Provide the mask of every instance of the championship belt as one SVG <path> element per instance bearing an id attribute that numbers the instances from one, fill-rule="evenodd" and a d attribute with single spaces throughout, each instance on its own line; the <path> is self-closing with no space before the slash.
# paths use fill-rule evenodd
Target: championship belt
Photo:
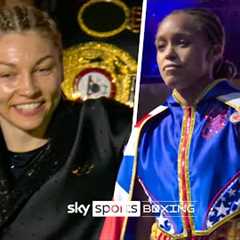
<path id="1" fill-rule="evenodd" d="M 93 37 L 100 38 L 106 38 L 114 36 L 126 29 L 134 33 L 139 33 L 140 29 L 141 17 L 141 6 L 134 6 L 130 8 L 121 0 L 89 0 L 81 6 L 79 10 L 77 19 L 80 27 L 85 33 Z"/>
<path id="2" fill-rule="evenodd" d="M 102 96 L 113 98 L 118 101 L 132 107 L 133 105 L 134 85 L 136 76 L 137 66 L 135 59 L 130 56 L 127 52 L 113 45 L 104 43 L 94 42 L 90 42 L 85 44 L 80 44 L 67 49 L 64 52 L 64 80 L 62 84 L 62 88 L 65 95 L 69 100 L 76 100 L 78 99 L 85 100 L 89 98 L 98 98 Z"/>

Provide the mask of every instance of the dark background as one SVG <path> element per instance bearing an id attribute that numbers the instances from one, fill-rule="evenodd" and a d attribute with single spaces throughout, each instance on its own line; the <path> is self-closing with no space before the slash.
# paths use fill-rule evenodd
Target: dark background
<path id="1" fill-rule="evenodd" d="M 47 11 L 55 19 L 62 34 L 64 48 L 67 48 L 71 46 L 79 43 L 83 43 L 91 41 L 98 41 L 113 44 L 127 51 L 137 60 L 139 35 L 126 30 L 113 37 L 100 39 L 89 36 L 84 32 L 81 29 L 78 24 L 77 17 L 78 12 L 80 8 L 87 0 L 36 0 L 35 4 L 40 8 Z M 122 0 L 130 9 L 133 6 L 142 6 L 142 0 Z M 101 17 L 104 21 L 108 17 L 110 22 L 114 20 L 114 19 L 108 16 L 111 16 L 110 12 L 106 13 L 96 12 L 96 15 L 101 22 Z"/>
<path id="2" fill-rule="evenodd" d="M 240 25 L 240 0 L 148 0 L 147 2 L 146 21 L 142 64 L 141 79 L 141 83 L 153 83 L 162 82 L 159 73 L 155 58 L 156 53 L 154 43 L 155 35 L 158 22 L 165 16 L 174 9 L 192 7 L 202 7 L 210 9 L 218 15 L 222 21 L 226 31 L 226 41 L 225 58 L 226 58 L 234 62 L 240 73 Z M 82 31 L 79 26 L 77 20 L 77 14 L 80 8 L 87 0 L 36 0 L 36 4 L 41 8 L 48 11 L 57 22 L 62 33 L 64 46 L 66 48 L 78 43 L 93 41 L 100 41 L 113 44 L 127 51 L 137 60 L 138 53 L 139 35 L 126 30 L 119 34 L 111 38 L 99 39 L 89 36 Z M 121 0 L 130 8 L 133 6 L 142 6 L 142 0 Z M 96 12 L 96 15 L 104 17 L 108 16 L 108 14 Z M 109 22 L 112 22 L 111 18 L 109 18 Z M 240 79 L 240 74 L 236 77 Z"/>
<path id="3" fill-rule="evenodd" d="M 156 54 L 154 43 L 154 41 L 158 23 L 160 20 L 174 9 L 192 7 L 202 7 L 207 8 L 215 12 L 219 16 L 222 21 L 226 31 L 226 47 L 224 57 L 234 62 L 238 69 L 238 73 L 240 71 L 240 0 L 170 0 L 166 1 L 156 0 L 148 0 L 147 6 L 146 19 L 143 56 L 141 78 L 142 83 L 162 82 L 160 77 L 155 58 Z M 240 75 L 238 74 L 238 79 Z"/>
<path id="4" fill-rule="evenodd" d="M 171 91 L 166 87 L 161 78 L 156 61 L 156 51 L 154 43 L 158 24 L 161 20 L 173 10 L 177 9 L 193 7 L 201 7 L 210 9 L 219 16 L 224 26 L 226 33 L 226 41 L 224 58 L 234 62 L 239 72 L 240 72 L 240 0 L 167 0 L 147 0 L 147 6 L 144 37 L 143 46 L 143 56 L 141 64 L 141 71 L 140 88 L 138 106 L 136 106 L 137 118 L 139 119 L 160 104 L 162 104 Z M 232 82 L 236 87 L 240 87 L 240 74 L 238 73 L 237 77 Z"/>

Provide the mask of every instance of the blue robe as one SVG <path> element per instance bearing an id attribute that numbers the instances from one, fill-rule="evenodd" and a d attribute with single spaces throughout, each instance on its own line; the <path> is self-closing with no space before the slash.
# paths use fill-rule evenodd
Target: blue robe
<path id="1" fill-rule="evenodd" d="M 240 92 L 231 86 L 224 80 L 219 80 L 214 82 L 203 91 L 193 106 L 187 106 L 176 91 L 169 97 L 164 105 L 159 107 L 149 114 L 136 125 L 125 151 L 124 158 L 119 173 L 115 189 L 114 200 L 145 200 L 149 205 L 158 207 L 158 211 L 150 214 L 156 219 L 149 232 L 151 239 L 211 239 L 207 237 L 216 235 L 227 222 L 231 222 L 240 216 L 240 102 Z M 122 219 L 120 236 L 111 239 L 134 239 L 140 228 L 137 222 L 142 222 L 141 218 L 126 218 Z M 108 218 L 103 227 L 107 227 Z M 142 216 L 147 215 L 143 211 Z M 147 203 L 142 202 L 142 206 Z"/>

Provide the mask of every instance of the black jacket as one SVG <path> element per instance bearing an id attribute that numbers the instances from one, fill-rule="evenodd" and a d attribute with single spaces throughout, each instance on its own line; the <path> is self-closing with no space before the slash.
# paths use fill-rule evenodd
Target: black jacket
<path id="1" fill-rule="evenodd" d="M 4 162 L 6 161 L 5 153 L 6 149 L 2 138 L 0 158 L 1 163 L 0 182 L 0 213 L 1 239 L 6 240 L 14 239 L 19 240 L 66 240 L 84 240 L 97 239 L 102 225 L 102 218 L 93 218 L 90 210 L 86 217 L 79 213 L 73 214 L 67 213 L 67 205 L 76 203 L 83 204 L 91 204 L 93 200 L 111 200 L 113 192 L 115 179 L 122 155 L 122 149 L 128 138 L 132 115 L 130 110 L 121 104 L 103 98 L 98 100 L 89 100 L 83 103 L 74 103 L 62 101 L 57 108 L 50 124 L 48 132 L 50 139 L 47 149 L 35 160 L 33 165 L 26 169 L 25 174 L 18 179 L 17 183 L 13 182 L 7 166 Z"/>

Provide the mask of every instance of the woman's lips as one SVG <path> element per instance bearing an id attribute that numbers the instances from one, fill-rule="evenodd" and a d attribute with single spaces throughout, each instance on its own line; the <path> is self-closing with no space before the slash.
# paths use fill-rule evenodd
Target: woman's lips
<path id="1" fill-rule="evenodd" d="M 179 65 L 166 65 L 163 69 L 163 71 L 166 76 L 169 75 L 169 76 L 174 75 L 174 76 L 179 73 L 179 71 L 182 67 Z"/>
<path id="2" fill-rule="evenodd" d="M 44 102 L 42 100 L 41 102 L 37 102 L 25 103 L 17 104 L 13 106 L 15 110 L 16 111 L 20 114 L 24 116 L 33 116 L 37 114 L 43 110 L 44 106 Z"/>
<path id="3" fill-rule="evenodd" d="M 165 66 L 164 65 L 163 71 L 175 70 L 181 68 L 181 66 L 180 65 L 170 64 Z"/>

